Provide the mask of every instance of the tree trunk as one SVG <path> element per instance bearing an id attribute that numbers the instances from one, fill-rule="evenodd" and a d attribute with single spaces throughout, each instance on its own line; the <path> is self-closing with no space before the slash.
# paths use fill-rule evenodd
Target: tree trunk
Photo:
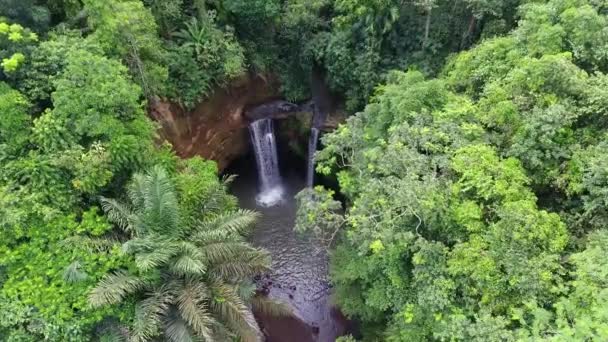
<path id="1" fill-rule="evenodd" d="M 467 31 L 463 34 L 461 42 L 461 48 L 462 50 L 465 46 L 469 37 L 472 36 L 473 33 L 475 29 L 477 19 L 476 18 L 472 13 L 469 23 Z"/>
<path id="2" fill-rule="evenodd" d="M 429 35 L 431 22 L 431 16 L 432 10 L 430 7 L 427 12 L 424 35 L 423 46 L 427 46 L 428 42 Z"/>
<path id="3" fill-rule="evenodd" d="M 199 20 L 203 20 L 206 17 L 207 13 L 206 5 L 205 0 L 194 0 L 193 3 L 198 15 Z"/>

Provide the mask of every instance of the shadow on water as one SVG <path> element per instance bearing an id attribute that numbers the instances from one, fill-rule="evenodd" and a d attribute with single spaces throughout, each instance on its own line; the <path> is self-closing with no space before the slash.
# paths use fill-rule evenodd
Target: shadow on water
<path id="1" fill-rule="evenodd" d="M 256 315 L 269 342 L 306 342 L 310 341 L 327 342 L 333 341 L 347 330 L 347 322 L 340 312 L 332 307 L 330 300 L 330 289 L 327 277 L 328 268 L 327 255 L 319 250 L 309 239 L 295 233 L 293 229 L 296 211 L 295 194 L 304 187 L 305 161 L 292 158 L 282 152 L 281 157 L 283 184 L 285 191 L 285 199 L 281 204 L 267 208 L 257 205 L 255 198 L 259 190 L 255 159 L 251 154 L 235 162 L 228 168 L 227 173 L 239 175 L 231 186 L 232 193 L 237 196 L 242 207 L 256 210 L 262 214 L 250 238 L 254 245 L 266 248 L 271 253 L 273 270 L 271 274 L 262 276 L 258 283 L 267 290 L 269 296 L 289 303 L 298 319 L 290 318 L 275 318 Z"/>

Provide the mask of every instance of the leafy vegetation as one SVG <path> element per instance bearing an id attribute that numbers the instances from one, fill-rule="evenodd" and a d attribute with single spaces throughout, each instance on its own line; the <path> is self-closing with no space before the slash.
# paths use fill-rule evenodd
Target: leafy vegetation
<path id="1" fill-rule="evenodd" d="M 182 161 L 156 133 L 157 125 L 147 117 L 148 105 L 159 98 L 191 110 L 219 88 L 250 73 L 280 81 L 282 96 L 295 102 L 309 99 L 311 71 L 319 72 L 351 115 L 344 124 L 323 138 L 323 149 L 317 154 L 318 172 L 337 179 L 340 188 L 308 188 L 298 195 L 297 231 L 315 234 L 319 247 L 330 252 L 334 299 L 344 313 L 361 323 L 361 335 L 341 338 L 345 341 L 608 341 L 607 205 L 608 7 L 600 0 L 416 0 L 0 0 L 0 308 L 0 341 L 89 341 L 118 339 L 190 341 L 259 340 L 260 332 L 251 310 L 284 313 L 285 309 L 256 295 L 251 277 L 269 269 L 268 254 L 247 244 L 245 233 L 257 215 L 238 209 L 214 163 L 197 158 Z"/>
<path id="2" fill-rule="evenodd" d="M 392 71 L 363 111 L 351 117 L 334 132 L 324 137 L 325 148 L 317 154 L 319 172 L 337 175 L 341 191 L 346 197 L 346 213 L 322 187 L 299 194 L 305 203 L 300 206 L 298 229 L 315 233 L 323 241 L 332 236 L 332 278 L 338 303 L 346 314 L 362 322 L 363 340 L 408 341 L 603 341 L 606 337 L 605 273 L 596 257 L 604 247 L 604 150 L 606 131 L 602 87 L 608 70 L 600 47 L 606 45 L 606 10 L 597 2 L 551 0 L 520 5 L 517 29 L 505 36 L 486 39 L 476 47 L 451 57 L 437 78 L 428 78 L 419 71 Z M 492 12 L 480 9 L 476 19 Z"/>
<path id="3" fill-rule="evenodd" d="M 94 307 L 119 303 L 136 294 L 135 315 L 130 340 L 144 341 L 158 335 L 161 330 L 168 340 L 177 341 L 189 340 L 194 335 L 209 341 L 230 340 L 235 333 L 245 340 L 258 340 L 261 334 L 247 302 L 253 295 L 249 282 L 253 276 L 269 270 L 269 258 L 266 253 L 250 246 L 244 241 L 242 233 L 256 220 L 256 214 L 248 211 L 235 211 L 213 210 L 209 205 L 215 198 L 203 198 L 204 202 L 180 203 L 175 188 L 166 172 L 158 166 L 146 174 L 136 174 L 127 190 L 129 202 L 124 203 L 111 199 L 102 199 L 101 204 L 110 219 L 130 238 L 122 243 L 122 251 L 133 258 L 136 270 L 118 271 L 104 277 L 90 293 L 90 301 Z M 180 206 L 189 204 L 208 209 L 195 212 L 193 218 L 181 217 Z M 94 245 L 116 243 L 111 238 L 104 241 L 89 241 Z M 182 201 L 190 202 L 190 198 L 181 196 Z"/>
<path id="4" fill-rule="evenodd" d="M 268 269 L 268 254 L 249 245 L 243 235 L 257 215 L 237 210 L 235 201 L 218 178 L 216 164 L 197 158 L 181 161 L 156 134 L 156 125 L 146 116 L 147 99 L 166 94 L 170 64 L 152 12 L 139 1 L 73 1 L 0 1 L 0 116 L 0 228 L 0 305 L 4 314 L 0 320 L 0 341 L 87 341 L 126 337 L 136 340 L 152 340 L 164 334 L 179 341 L 206 334 L 207 340 L 225 340 L 225 336 L 242 336 L 256 340 L 260 333 L 251 309 L 286 314 L 285 307 L 256 296 L 251 276 Z M 138 279 L 145 285 L 116 297 L 120 288 L 117 274 Z M 232 58 L 222 72 L 234 76 L 240 72 L 243 62 Z M 205 53 L 228 56 L 229 48 Z M 121 217 L 117 209 L 129 207 L 132 211 Z M 220 34 L 214 42 L 224 44 L 225 34 Z M 143 289 L 167 295 L 155 297 Z M 132 196 L 121 207 L 126 193 Z M 165 245 L 143 245 L 162 241 Z M 153 246 L 157 256 L 148 255 Z"/>

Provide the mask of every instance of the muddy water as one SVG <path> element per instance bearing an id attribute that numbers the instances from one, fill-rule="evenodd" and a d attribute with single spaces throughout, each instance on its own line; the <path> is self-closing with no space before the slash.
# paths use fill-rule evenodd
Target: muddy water
<path id="1" fill-rule="evenodd" d="M 285 199 L 281 204 L 268 208 L 258 206 L 255 199 L 258 189 L 255 168 L 255 161 L 251 157 L 238 162 L 228 171 L 239 176 L 232 186 L 233 193 L 237 196 L 242 207 L 256 210 L 262 214 L 251 237 L 252 243 L 270 251 L 273 262 L 273 272 L 260 278 L 259 284 L 267 289 L 270 297 L 280 299 L 290 304 L 297 318 L 274 318 L 257 316 L 269 342 L 331 342 L 346 331 L 346 322 L 342 315 L 332 307 L 330 300 L 330 289 L 327 277 L 327 255 L 314 247 L 310 240 L 297 234 L 293 230 L 296 208 L 293 196 L 304 187 L 304 165 L 298 170 L 287 168 L 282 170 L 285 193 Z"/>

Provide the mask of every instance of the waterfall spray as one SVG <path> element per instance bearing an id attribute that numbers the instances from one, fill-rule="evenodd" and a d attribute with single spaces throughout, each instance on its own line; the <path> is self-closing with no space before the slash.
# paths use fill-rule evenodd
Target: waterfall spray
<path id="1" fill-rule="evenodd" d="M 257 203 L 262 206 L 267 207 L 273 206 L 281 202 L 283 198 L 284 191 L 279 170 L 276 143 L 272 119 L 267 118 L 254 121 L 250 124 L 249 128 L 256 159 L 260 186 L 260 191 L 256 198 Z"/>

